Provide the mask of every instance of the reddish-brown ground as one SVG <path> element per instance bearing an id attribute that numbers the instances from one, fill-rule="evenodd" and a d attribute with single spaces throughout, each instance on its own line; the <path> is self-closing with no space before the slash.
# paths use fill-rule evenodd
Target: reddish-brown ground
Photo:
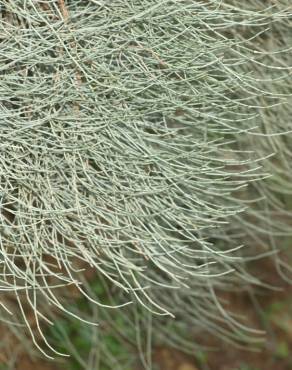
<path id="1" fill-rule="evenodd" d="M 282 279 L 278 276 L 273 267 L 269 262 L 262 262 L 260 270 L 261 277 L 275 286 L 282 288 L 282 291 L 276 290 L 267 290 L 263 289 L 259 290 L 256 296 L 252 298 L 246 293 L 231 294 L 225 297 L 229 301 L 228 306 L 231 310 L 247 316 L 247 322 L 250 326 L 262 329 L 266 331 L 266 342 L 255 352 L 236 349 L 229 344 L 225 344 L 221 342 L 216 342 L 214 338 L 207 337 L 204 344 L 217 346 L 218 350 L 212 352 L 196 354 L 193 356 L 188 356 L 178 351 L 165 347 L 155 348 L 153 355 L 153 360 L 158 370 L 292 370 L 292 286 L 284 283 Z M 31 360 L 25 353 L 21 353 L 15 363 L 14 370 L 60 370 L 57 365 L 40 359 L 36 360 Z M 0 353 L 0 365 L 5 359 L 2 353 Z"/>
<path id="2" fill-rule="evenodd" d="M 246 316 L 247 318 L 246 322 L 252 327 L 264 330 L 266 332 L 265 341 L 256 352 L 238 349 L 226 343 L 218 342 L 213 338 L 207 337 L 205 343 L 207 345 L 216 345 L 219 350 L 201 354 L 192 358 L 175 351 L 165 348 L 160 348 L 155 352 L 154 359 L 159 366 L 159 370 L 292 370 L 292 286 L 284 282 L 277 273 L 272 263 L 267 260 L 255 265 L 263 279 L 281 290 L 270 290 L 262 289 L 258 291 L 256 295 L 252 297 L 245 293 L 231 294 L 227 297 L 229 302 L 228 306 L 233 312 L 237 312 Z"/>

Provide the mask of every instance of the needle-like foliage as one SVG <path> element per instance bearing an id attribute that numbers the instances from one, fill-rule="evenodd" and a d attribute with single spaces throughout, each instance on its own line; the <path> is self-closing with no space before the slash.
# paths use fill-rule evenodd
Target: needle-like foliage
<path id="1" fill-rule="evenodd" d="M 278 248 L 275 238 L 292 234 L 290 216 L 278 194 L 291 194 L 291 96 L 291 6 L 288 1 L 271 2 L 265 6 L 264 1 L 208 0 L 67 0 L 36 1 L 30 0 L 1 1 L 0 6 L 0 94 L 1 98 L 0 149 L 0 222 L 1 294 L 11 298 L 3 307 L 3 320 L 11 324 L 14 301 L 36 344 L 38 337 L 46 341 L 41 325 L 55 308 L 87 322 L 84 316 L 77 314 L 74 305 L 69 309 L 60 294 L 62 287 L 73 286 L 110 319 L 113 306 L 131 318 L 141 309 L 148 323 L 150 315 L 161 324 L 156 336 L 173 344 L 184 343 L 184 326 L 214 333 L 232 341 L 240 334 L 242 340 L 256 332 L 235 320 L 224 308 L 217 297 L 217 292 L 260 282 L 246 271 L 246 261 L 274 252 Z M 107 301 L 92 292 L 87 283 L 93 277 L 105 283 L 108 293 Z M 286 276 L 288 266 L 277 259 L 279 270 Z M 169 327 L 178 321 L 174 336 L 169 336 Z M 157 316 L 175 316 L 177 320 L 164 318 Z"/>

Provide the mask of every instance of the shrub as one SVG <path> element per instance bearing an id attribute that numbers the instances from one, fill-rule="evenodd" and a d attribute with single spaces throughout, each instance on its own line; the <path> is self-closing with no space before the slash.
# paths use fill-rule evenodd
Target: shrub
<path id="1" fill-rule="evenodd" d="M 149 327 L 149 316 L 153 314 L 155 339 L 188 349 L 186 327 L 198 332 L 208 331 L 229 340 L 248 340 L 256 331 L 243 325 L 227 312 L 217 295 L 219 291 L 242 289 L 251 284 L 262 284 L 247 269 L 246 262 L 272 253 L 278 248 L 277 239 L 290 235 L 289 210 L 284 210 L 283 198 L 291 194 L 291 146 L 289 140 L 291 102 L 289 80 L 291 71 L 289 58 L 291 37 L 286 31 L 291 25 L 291 12 L 288 1 L 280 1 L 267 6 L 260 1 L 233 1 L 147 0 L 119 1 L 78 0 L 26 1 L 1 1 L 1 177 L 0 181 L 1 207 L 1 291 L 9 298 L 3 307 L 2 319 L 11 325 L 9 317 L 12 312 L 26 325 L 35 343 L 44 354 L 55 350 L 44 337 L 42 326 L 57 309 L 77 319 L 88 321 L 63 297 L 77 291 L 110 320 L 114 307 L 125 313 L 136 329 L 141 319 L 143 336 Z M 107 298 L 93 293 L 89 283 L 93 280 L 103 281 Z M 288 266 L 276 255 L 275 260 L 283 276 L 287 277 Z M 40 346 L 40 341 L 46 341 L 47 350 Z"/>

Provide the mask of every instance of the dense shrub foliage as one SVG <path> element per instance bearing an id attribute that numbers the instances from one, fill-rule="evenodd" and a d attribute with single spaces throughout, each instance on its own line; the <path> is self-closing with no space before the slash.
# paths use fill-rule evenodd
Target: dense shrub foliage
<path id="1" fill-rule="evenodd" d="M 0 132 L 0 202 L 1 211 L 0 228 L 2 319 L 11 329 L 18 320 L 26 325 L 37 346 L 46 339 L 41 328 L 58 309 L 82 321 L 110 322 L 118 309 L 127 324 L 121 326 L 127 337 L 136 340 L 135 327 L 139 336 L 183 346 L 186 351 L 194 345 L 191 336 L 207 330 L 228 340 L 246 340 L 258 332 L 241 324 L 225 309 L 217 292 L 249 287 L 253 284 L 264 284 L 248 273 L 245 262 L 273 253 L 280 273 L 287 279 L 289 267 L 275 253 L 282 243 L 276 242 L 291 234 L 290 212 L 285 206 L 291 192 L 291 51 L 291 6 L 288 1 L 182 0 L 58 0 L 44 1 L 0 1 L 0 41 L 1 45 L 0 66 L 1 125 Z M 70 294 L 77 291 L 83 295 L 98 315 L 78 311 Z M 101 283 L 101 293 L 91 287 L 93 280 Z M 47 341 L 47 355 L 56 350 Z"/>

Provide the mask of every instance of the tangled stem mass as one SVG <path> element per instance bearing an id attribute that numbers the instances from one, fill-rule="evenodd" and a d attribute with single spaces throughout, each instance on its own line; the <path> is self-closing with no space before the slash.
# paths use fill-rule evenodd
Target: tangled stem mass
<path id="1" fill-rule="evenodd" d="M 93 304 L 108 313 L 109 306 L 120 307 L 130 304 L 127 309 L 129 316 L 139 306 L 146 312 L 183 318 L 184 323 L 200 330 L 207 330 L 233 340 L 240 329 L 242 339 L 255 331 L 237 322 L 222 306 L 215 292 L 258 281 L 245 270 L 245 261 L 258 256 L 252 248 L 242 248 L 240 244 L 254 241 L 265 248 L 262 254 L 273 252 L 276 236 L 291 235 L 291 227 L 284 220 L 289 214 L 275 193 L 290 194 L 291 153 L 288 142 L 291 112 L 289 87 L 291 44 L 291 7 L 288 0 L 266 7 L 259 1 L 226 1 L 156 0 L 110 1 L 86 0 L 16 1 L 0 1 L 0 93 L 1 99 L 0 154 L 0 223 L 1 293 L 14 295 L 24 322 L 35 338 L 26 309 L 32 309 L 38 332 L 44 340 L 39 322 L 48 320 L 43 307 L 49 304 L 75 317 L 80 316 L 63 304 L 58 294 L 61 287 L 73 285 Z M 109 304 L 90 294 L 85 273 L 89 268 L 108 286 L 112 297 Z M 3 321 L 11 320 L 11 306 L 3 304 Z M 163 324 L 158 336 L 167 336 L 167 326 Z M 285 217 L 272 219 L 273 212 L 283 213 Z"/>

